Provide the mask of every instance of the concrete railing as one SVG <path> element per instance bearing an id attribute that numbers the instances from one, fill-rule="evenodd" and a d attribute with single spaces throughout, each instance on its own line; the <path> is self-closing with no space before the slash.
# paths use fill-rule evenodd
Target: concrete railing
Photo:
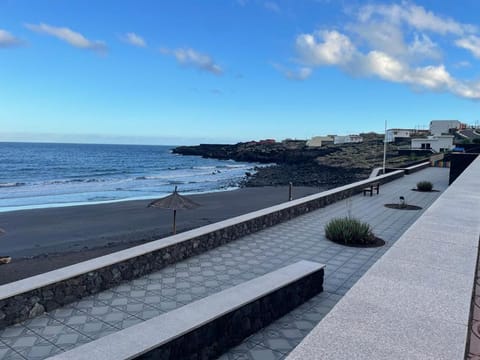
<path id="1" fill-rule="evenodd" d="M 480 231 L 480 158 L 477 158 L 345 295 L 331 311 L 293 351 L 287 359 L 291 360 L 330 359 L 464 359 L 477 260 Z"/>
<path id="2" fill-rule="evenodd" d="M 115 286 L 126 280 L 131 280 L 161 269 L 168 265 L 209 250 L 221 245 L 323 207 L 361 192 L 363 188 L 373 182 L 385 183 L 403 176 L 404 170 L 394 172 L 357 182 L 253 212 L 148 243 L 59 269 L 4 285 L 0 286 L 0 328 L 34 317 L 46 311 L 50 311 L 87 296 Z"/>
<path id="3" fill-rule="evenodd" d="M 409 167 L 405 168 L 388 168 L 388 170 L 404 170 L 406 175 L 408 175 L 419 171 L 429 167 L 431 166 L 431 162 L 429 161 L 425 162 L 423 162 L 419 164 L 413 165 Z"/>

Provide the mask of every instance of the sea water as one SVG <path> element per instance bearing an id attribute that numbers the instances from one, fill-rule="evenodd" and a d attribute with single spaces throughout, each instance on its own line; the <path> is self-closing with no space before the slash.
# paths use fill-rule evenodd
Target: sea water
<path id="1" fill-rule="evenodd" d="M 0 212 L 15 210 L 121 201 L 125 200 L 159 198 L 172 192 L 177 185 L 180 193 L 186 194 L 210 192 L 235 189 L 244 177 L 246 172 L 251 172 L 257 164 L 236 162 L 229 160 L 206 159 L 196 156 L 185 156 L 173 154 L 171 146 L 75 144 L 41 143 L 0 143 Z"/>

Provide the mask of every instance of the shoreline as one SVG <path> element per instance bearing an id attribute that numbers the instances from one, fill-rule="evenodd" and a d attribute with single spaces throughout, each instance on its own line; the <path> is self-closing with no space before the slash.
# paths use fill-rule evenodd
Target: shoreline
<path id="1" fill-rule="evenodd" d="M 13 256 L 10 264 L 0 266 L 0 284 L 3 284 L 121 250 L 150 241 L 155 240 L 171 235 L 173 211 L 164 209 L 146 208 L 150 200 L 132 200 L 112 203 L 14 211 L 0 213 L 0 225 L 7 233 L 0 237 L 1 256 Z M 178 210 L 177 215 L 177 229 L 178 233 L 288 201 L 288 186 L 268 186 L 266 187 L 250 187 L 227 191 L 205 193 L 187 196 L 198 203 L 201 207 L 191 210 Z M 293 195 L 295 199 L 326 190 L 325 188 L 299 186 L 293 188 Z"/>
<path id="2" fill-rule="evenodd" d="M 74 207 L 81 206 L 98 205 L 116 203 L 133 201 L 152 200 L 163 197 L 167 196 L 171 193 L 166 193 L 162 195 L 152 196 L 144 196 L 110 200 L 96 201 L 85 201 L 62 203 L 41 204 L 35 205 L 21 205 L 9 207 L 0 208 L 0 214 L 22 211 L 45 209 L 57 208 Z M 238 185 L 227 188 L 201 192 L 181 192 L 180 191 L 181 195 L 187 196 L 216 193 L 220 192 L 233 191 L 242 188 Z"/>

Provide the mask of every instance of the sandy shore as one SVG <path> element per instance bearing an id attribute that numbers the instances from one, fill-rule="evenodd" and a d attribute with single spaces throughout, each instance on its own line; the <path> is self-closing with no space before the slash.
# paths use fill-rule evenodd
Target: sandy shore
<path id="1" fill-rule="evenodd" d="M 150 201 L 140 200 L 114 203 L 17 211 L 0 214 L 0 227 L 6 230 L 6 234 L 0 237 L 1 251 L 0 255 L 11 255 L 13 259 L 9 265 L 0 265 L 0 285 L 9 282 L 110 253 L 142 243 L 171 235 L 172 211 L 163 209 L 146 208 Z M 244 188 L 232 191 L 193 195 L 189 197 L 201 205 L 198 209 L 177 211 L 177 232 L 181 232 L 284 202 L 288 199 L 288 187 L 261 187 L 259 188 Z M 313 187 L 294 187 L 293 195 L 296 199 L 323 190 Z"/>

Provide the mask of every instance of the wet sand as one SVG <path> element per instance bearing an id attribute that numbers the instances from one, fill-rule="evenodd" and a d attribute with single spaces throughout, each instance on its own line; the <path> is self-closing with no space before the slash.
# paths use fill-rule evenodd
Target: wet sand
<path id="1" fill-rule="evenodd" d="M 137 200 L 114 203 L 28 210 L 0 213 L 0 225 L 7 233 L 0 237 L 0 256 L 8 255 L 13 257 L 11 264 L 0 265 L 0 284 L 10 282 L 120 250 L 149 241 L 169 236 L 172 230 L 173 211 L 167 209 L 147 208 L 149 200 Z M 193 195 L 188 196 L 201 206 L 192 210 L 178 210 L 177 215 L 177 233 L 188 230 L 284 202 L 288 200 L 288 187 L 259 187 L 255 188 L 244 188 L 232 191 Z M 293 197 L 298 198 L 318 192 L 323 190 L 315 187 L 293 187 Z"/>

